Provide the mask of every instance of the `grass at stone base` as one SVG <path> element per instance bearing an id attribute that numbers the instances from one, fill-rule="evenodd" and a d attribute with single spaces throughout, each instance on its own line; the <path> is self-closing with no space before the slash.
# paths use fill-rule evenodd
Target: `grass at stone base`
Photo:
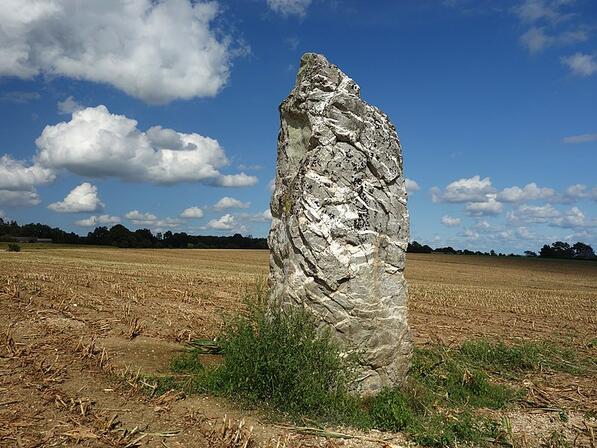
<path id="1" fill-rule="evenodd" d="M 261 292 L 251 303 L 248 314 L 234 318 L 212 349 L 220 346 L 223 352 L 221 365 L 204 367 L 199 360 L 202 346 L 192 349 L 172 361 L 172 368 L 175 374 L 169 377 L 154 378 L 159 393 L 172 389 L 181 389 L 188 393 L 209 393 L 234 398 L 276 413 L 280 418 L 307 419 L 330 424 L 403 432 L 420 445 L 436 447 L 464 445 L 483 446 L 504 438 L 506 433 L 499 423 L 479 414 L 480 409 L 502 409 L 517 401 L 525 392 L 503 383 L 528 372 L 548 369 L 576 373 L 595 368 L 594 361 L 580 359 L 573 351 L 542 343 L 525 343 L 511 346 L 480 340 L 466 342 L 454 349 L 439 345 L 415 349 L 409 381 L 403 387 L 385 390 L 370 399 L 360 399 L 350 393 L 349 384 L 356 374 L 357 358 L 343 356 L 341 348 L 329 333 L 317 331 L 314 317 L 302 310 L 266 313 Z"/>

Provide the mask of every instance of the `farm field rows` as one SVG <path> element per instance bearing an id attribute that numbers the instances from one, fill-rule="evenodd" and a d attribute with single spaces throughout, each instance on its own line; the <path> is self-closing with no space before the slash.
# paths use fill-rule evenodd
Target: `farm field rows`
<path id="1" fill-rule="evenodd" d="M 140 390 L 141 374 L 168 373 L 170 360 L 193 338 L 211 338 L 219 332 L 226 315 L 240 311 L 242 291 L 267 274 L 267 251 L 213 250 L 142 250 L 87 247 L 26 246 L 20 253 L 0 252 L 0 333 L 0 446 L 126 446 L 136 441 L 139 446 L 235 446 L 228 439 L 254 425 L 254 438 L 264 446 L 291 446 L 343 446 L 354 441 L 332 442 L 291 434 L 266 421 L 257 411 L 246 411 L 226 401 L 210 397 L 182 397 L 175 393 L 153 398 Z M 597 263 L 514 258 L 409 254 L 406 273 L 410 290 L 409 317 L 416 343 L 451 346 L 466 340 L 481 338 L 511 342 L 526 340 L 554 342 L 593 358 L 597 350 Z M 524 378 L 531 397 L 545 408 L 566 409 L 571 417 L 563 430 L 590 446 L 591 428 L 583 416 L 597 413 L 597 385 L 592 376 L 549 372 Z M 519 409 L 509 415 L 514 429 L 532 441 L 553 429 L 561 429 L 562 422 L 553 413 Z M 398 434 L 393 443 L 404 443 Z"/>

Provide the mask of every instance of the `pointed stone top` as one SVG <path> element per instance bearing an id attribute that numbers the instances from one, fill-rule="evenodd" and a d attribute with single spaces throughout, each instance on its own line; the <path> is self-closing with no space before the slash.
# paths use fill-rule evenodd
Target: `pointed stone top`
<path id="1" fill-rule="evenodd" d="M 360 89 L 358 85 L 335 65 L 329 62 L 324 55 L 316 53 L 305 53 L 301 59 L 300 68 L 297 74 L 296 83 L 296 87 L 300 88 L 301 86 L 309 88 L 316 87 L 320 90 L 329 91 L 341 90 L 347 93 L 360 96 Z"/>

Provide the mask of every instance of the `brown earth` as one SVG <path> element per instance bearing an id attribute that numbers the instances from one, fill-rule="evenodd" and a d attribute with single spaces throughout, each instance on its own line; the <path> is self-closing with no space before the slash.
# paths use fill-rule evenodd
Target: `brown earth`
<path id="1" fill-rule="evenodd" d="M 171 392 L 159 397 L 149 395 L 142 374 L 168 373 L 170 360 L 190 339 L 214 337 L 220 328 L 225 314 L 238 312 L 243 290 L 267 273 L 267 251 L 202 250 L 150 250 L 26 245 L 21 253 L 0 252 L 0 446 L 215 447 L 269 446 L 273 447 L 342 446 L 406 446 L 400 435 L 339 429 L 361 438 L 342 440 L 305 436 L 281 427 L 256 410 L 245 410 L 225 400 L 201 396 L 187 397 Z M 440 342 L 448 345 L 479 337 L 500 340 L 551 340 L 595 357 L 597 326 L 597 263 L 545 260 L 408 254 L 407 274 L 410 287 L 410 320 L 417 343 Z M 554 431 L 563 433 L 579 447 L 594 444 L 595 421 L 586 415 L 597 412 L 597 384 L 592 376 L 547 373 L 525 377 L 529 407 L 510 410 L 498 416 L 509 422 L 520 446 L 536 446 Z M 562 423 L 559 410 L 564 409 L 571 418 Z"/>

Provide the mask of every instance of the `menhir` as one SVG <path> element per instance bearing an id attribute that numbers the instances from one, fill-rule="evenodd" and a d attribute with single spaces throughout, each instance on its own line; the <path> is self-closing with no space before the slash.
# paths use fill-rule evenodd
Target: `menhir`
<path id="1" fill-rule="evenodd" d="M 314 313 L 323 325 L 330 327 L 346 349 L 358 353 L 361 365 L 360 374 L 353 386 L 361 395 L 370 395 L 404 381 L 410 365 L 412 342 L 407 320 L 407 287 L 404 275 L 405 256 L 408 242 L 408 212 L 401 148 L 395 128 L 384 113 L 361 100 L 359 86 L 322 55 L 308 53 L 303 56 L 294 89 L 280 106 L 281 123 L 279 135 L 275 187 L 271 203 L 272 225 L 268 240 L 270 249 L 270 307 L 302 306 Z"/>

